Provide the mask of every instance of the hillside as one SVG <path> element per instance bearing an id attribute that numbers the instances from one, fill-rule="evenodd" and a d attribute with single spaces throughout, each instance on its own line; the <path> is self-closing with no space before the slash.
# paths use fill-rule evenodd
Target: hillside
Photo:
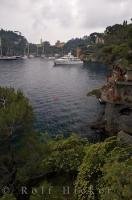
<path id="1" fill-rule="evenodd" d="M 2 46 L 2 55 L 23 55 L 26 47 L 27 41 L 27 39 L 23 36 L 22 36 L 20 32 L 7 31 L 2 29 L 0 31 L 0 41 L 1 45 L 0 46 Z"/>
<path id="2" fill-rule="evenodd" d="M 83 52 L 84 54 L 85 60 L 89 61 L 91 59 L 105 63 L 110 65 L 115 64 L 120 64 L 124 67 L 131 68 L 132 66 L 132 23 L 128 24 L 127 21 L 124 21 L 123 24 L 116 24 L 112 26 L 108 26 L 103 34 L 95 33 L 91 34 L 90 36 L 93 41 L 93 44 L 87 48 L 87 51 Z M 88 52 L 91 50 L 92 47 L 93 52 L 91 53 Z M 93 39 L 94 37 L 94 41 Z"/>

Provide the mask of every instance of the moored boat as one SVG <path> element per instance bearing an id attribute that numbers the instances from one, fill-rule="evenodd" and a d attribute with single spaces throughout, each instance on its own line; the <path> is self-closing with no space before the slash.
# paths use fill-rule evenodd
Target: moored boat
<path id="1" fill-rule="evenodd" d="M 29 57 L 27 58 L 34 58 L 35 56 L 31 54 L 27 56 Z"/>
<path id="2" fill-rule="evenodd" d="M 54 64 L 57 65 L 78 65 L 79 63 L 79 65 L 83 64 L 83 60 L 82 62 L 79 58 L 75 57 L 70 53 L 69 54 L 65 56 L 54 60 Z"/>
<path id="3" fill-rule="evenodd" d="M 7 61 L 20 60 L 26 59 L 26 57 L 24 56 L 0 56 L 0 61 Z"/>
<path id="4" fill-rule="evenodd" d="M 55 60 L 55 57 L 51 56 L 52 57 L 48 57 L 48 60 Z"/>
<path id="5" fill-rule="evenodd" d="M 0 59 L 0 61 L 7 61 L 15 60 L 19 59 L 15 56 L 1 56 Z"/>

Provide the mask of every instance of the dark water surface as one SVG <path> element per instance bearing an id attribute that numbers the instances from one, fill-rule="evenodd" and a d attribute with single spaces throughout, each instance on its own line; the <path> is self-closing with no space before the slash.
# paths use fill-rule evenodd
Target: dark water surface
<path id="1" fill-rule="evenodd" d="M 104 66 L 97 64 L 90 64 L 86 66 L 66 66 L 54 67 L 52 61 L 48 61 L 37 58 L 20 61 L 14 61 L 0 62 L 0 86 L 9 86 L 21 89 L 30 100 L 33 106 L 36 117 L 36 128 L 42 131 L 53 135 L 62 133 L 67 134 L 74 132 L 79 133 L 85 135 L 86 133 L 89 137 L 98 136 L 89 129 L 89 124 L 97 119 L 97 117 L 101 109 L 100 105 L 95 97 L 87 97 L 86 94 L 91 90 L 100 86 L 105 82 L 106 76 L 106 69 Z"/>

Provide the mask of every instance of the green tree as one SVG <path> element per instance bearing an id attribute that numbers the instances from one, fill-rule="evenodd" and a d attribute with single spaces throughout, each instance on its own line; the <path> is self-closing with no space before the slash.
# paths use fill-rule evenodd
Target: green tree
<path id="1" fill-rule="evenodd" d="M 0 86 L 0 135 L 3 136 L 7 137 L 11 136 L 12 137 L 25 132 L 32 129 L 33 125 L 33 111 L 31 106 L 27 98 L 25 98 L 22 92 L 18 90 L 19 91 L 16 91 L 12 88 L 1 88 Z"/>
<path id="2" fill-rule="evenodd" d="M 49 152 L 42 161 L 43 174 L 44 172 L 45 174 L 45 182 L 41 183 L 37 190 L 36 194 L 32 195 L 31 196 L 31 200 L 36 200 L 41 199 L 39 200 L 44 200 L 44 198 L 51 199 L 60 199 L 58 200 L 65 199 L 74 199 L 74 183 L 76 176 L 78 172 L 78 168 L 82 162 L 82 160 L 84 156 L 84 148 L 87 144 L 87 142 L 75 135 L 73 135 L 68 138 L 59 138 L 52 140 L 48 141 Z M 69 186 L 70 190 L 70 194 L 68 196 L 63 194 L 63 186 Z M 42 193 L 42 186 L 44 189 L 44 196 Z M 49 188 L 51 188 L 51 193 L 49 196 Z"/>
<path id="3" fill-rule="evenodd" d="M 77 199 L 80 200 L 88 200 L 86 199 L 93 200 L 98 200 L 107 199 L 111 200 L 116 199 L 131 199 L 132 193 L 130 189 L 131 185 L 130 177 L 132 172 L 130 158 L 131 160 L 131 149 L 126 147 L 120 146 L 120 145 L 115 138 L 110 138 L 105 141 L 105 142 L 93 145 L 90 146 L 86 151 L 86 155 L 81 166 L 80 165 L 80 170 L 76 183 Z"/>
<path id="4" fill-rule="evenodd" d="M 132 199 L 132 193 L 131 189 L 132 183 L 132 160 L 130 156 L 131 148 L 128 148 L 116 147 L 111 153 L 109 156 L 109 160 L 104 164 L 102 171 L 103 175 L 100 181 L 100 186 L 99 184 L 100 190 L 100 199 L 103 200 L 107 199 L 110 200 L 114 199 L 119 200 L 123 200 Z"/>
<path id="5" fill-rule="evenodd" d="M 5 186 L 9 188 L 10 190 L 14 190 L 14 186 L 15 184 L 17 171 L 18 167 L 17 150 L 18 149 L 17 145 L 19 146 L 21 142 L 21 138 L 26 137 L 28 137 L 32 131 L 33 125 L 33 113 L 32 108 L 28 100 L 23 94 L 21 91 L 15 91 L 14 89 L 10 88 L 4 88 L 0 87 L 0 186 L 1 188 Z"/>
<path id="6" fill-rule="evenodd" d="M 50 169 L 52 171 L 54 168 L 54 171 L 59 172 L 72 173 L 73 171 L 73 174 L 77 173 L 79 165 L 80 165 L 84 155 L 84 147 L 85 141 L 82 140 L 82 139 L 75 135 L 73 135 L 68 138 L 67 139 L 63 138 L 56 141 L 52 140 L 48 145 L 49 145 L 50 153 L 49 157 L 45 159 L 42 161 L 43 163 L 44 168 Z"/>

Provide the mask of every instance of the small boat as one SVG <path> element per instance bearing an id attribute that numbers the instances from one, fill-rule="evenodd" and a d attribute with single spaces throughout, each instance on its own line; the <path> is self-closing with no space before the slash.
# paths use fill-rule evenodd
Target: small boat
<path id="1" fill-rule="evenodd" d="M 70 53 L 69 54 L 65 56 L 54 60 L 54 65 L 78 65 L 79 63 L 79 65 L 83 64 L 83 60 L 82 62 L 79 58 L 75 57 Z"/>
<path id="2" fill-rule="evenodd" d="M 27 58 L 31 59 L 35 57 L 35 56 L 31 54 L 27 56 L 29 57 Z"/>
<path id="3" fill-rule="evenodd" d="M 19 60 L 23 60 L 27 58 L 27 56 L 16 56 L 16 59 Z"/>
<path id="4" fill-rule="evenodd" d="M 55 60 L 55 57 L 51 57 L 53 56 L 49 57 L 48 56 L 48 60 Z"/>
<path id="5" fill-rule="evenodd" d="M 43 53 L 41 56 L 41 58 L 46 59 L 46 57 Z"/>
<path id="6" fill-rule="evenodd" d="M 17 56 L 1 56 L 0 59 L 0 61 L 8 61 L 17 60 L 18 59 Z"/>
<path id="7" fill-rule="evenodd" d="M 22 59 L 26 60 L 28 58 L 25 54 L 22 58 Z"/>
<path id="8" fill-rule="evenodd" d="M 100 104 L 105 104 L 106 103 L 101 97 L 98 99 Z"/>
<path id="9" fill-rule="evenodd" d="M 23 60 L 27 58 L 26 56 L 0 56 L 0 61 L 8 61 L 19 60 Z"/>

